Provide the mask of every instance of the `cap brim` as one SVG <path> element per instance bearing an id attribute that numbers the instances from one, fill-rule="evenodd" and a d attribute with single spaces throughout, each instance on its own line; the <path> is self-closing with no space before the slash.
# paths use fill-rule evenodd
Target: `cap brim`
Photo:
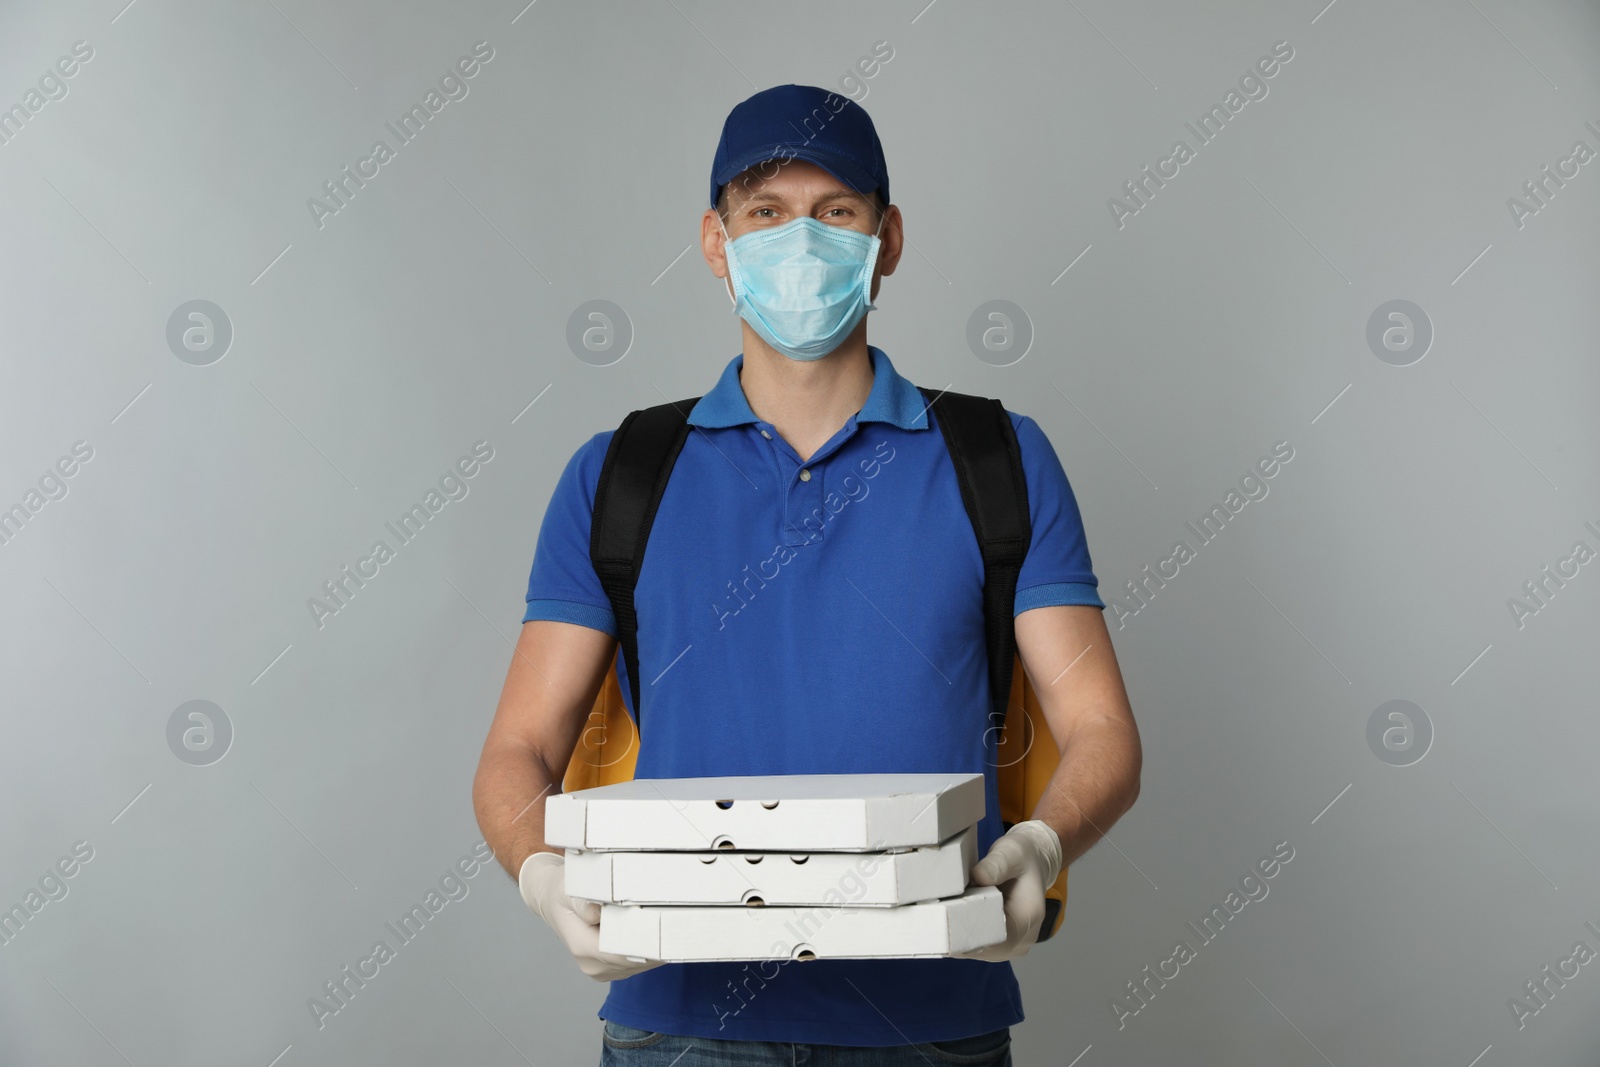
<path id="1" fill-rule="evenodd" d="M 730 160 L 715 176 L 718 192 L 744 171 L 761 163 L 776 159 L 798 159 L 820 167 L 848 186 L 863 195 L 868 195 L 878 188 L 878 183 L 866 168 L 843 156 L 807 145 L 778 144 L 766 146 Z M 712 207 L 717 197 L 712 197 Z"/>

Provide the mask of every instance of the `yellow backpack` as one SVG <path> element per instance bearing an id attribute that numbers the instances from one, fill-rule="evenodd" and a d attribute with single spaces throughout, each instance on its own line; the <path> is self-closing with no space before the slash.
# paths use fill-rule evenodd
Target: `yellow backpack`
<path id="1" fill-rule="evenodd" d="M 1011 420 L 999 400 L 922 388 L 951 453 L 961 492 L 985 561 L 985 615 L 991 691 L 990 729 L 998 732 L 996 758 L 1001 820 L 1005 829 L 1030 817 L 1058 765 L 1058 752 L 1034 690 L 1016 654 L 1012 612 L 1017 574 L 1031 538 L 1025 480 Z M 618 658 L 627 665 L 633 706 L 639 708 L 637 625 L 633 594 L 649 532 L 672 469 L 688 432 L 687 415 L 699 397 L 630 412 L 612 438 L 598 482 L 591 535 L 591 560 L 612 604 L 619 630 L 618 649 L 567 766 L 561 787 L 567 792 L 633 779 L 640 742 L 639 731 L 624 702 L 618 679 Z M 1046 894 L 1046 915 L 1037 940 L 1050 939 L 1062 924 L 1067 887 L 1066 866 Z"/>

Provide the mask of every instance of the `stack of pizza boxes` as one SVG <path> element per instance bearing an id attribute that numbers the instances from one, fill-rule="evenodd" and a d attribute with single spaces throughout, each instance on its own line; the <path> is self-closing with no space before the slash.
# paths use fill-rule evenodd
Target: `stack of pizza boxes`
<path id="1" fill-rule="evenodd" d="M 638 960 L 681 962 L 724 960 L 931 957 L 952 955 L 1004 940 L 1005 926 L 1001 894 L 995 887 L 969 886 L 969 873 L 977 859 L 977 824 L 984 816 L 984 780 L 981 774 L 839 774 L 641 779 L 553 796 L 546 799 L 545 842 L 565 850 L 565 888 L 570 896 L 601 902 L 599 949 Z"/>

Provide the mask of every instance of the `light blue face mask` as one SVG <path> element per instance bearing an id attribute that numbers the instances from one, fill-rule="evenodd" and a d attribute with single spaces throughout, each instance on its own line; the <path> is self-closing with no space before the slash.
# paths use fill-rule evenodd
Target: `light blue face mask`
<path id="1" fill-rule="evenodd" d="M 871 281 L 881 242 L 877 236 L 803 217 L 781 226 L 757 229 L 725 244 L 734 309 L 768 344 L 791 359 L 815 361 L 837 349 L 868 311 L 876 308 L 869 301 Z"/>

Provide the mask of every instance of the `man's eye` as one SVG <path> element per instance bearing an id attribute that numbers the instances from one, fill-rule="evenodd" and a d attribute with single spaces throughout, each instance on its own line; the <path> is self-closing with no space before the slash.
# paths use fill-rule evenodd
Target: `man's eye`
<path id="1" fill-rule="evenodd" d="M 769 207 L 765 208 L 755 209 L 754 214 L 759 217 L 767 217 L 760 214 L 763 212 L 772 212 L 775 210 Z"/>

